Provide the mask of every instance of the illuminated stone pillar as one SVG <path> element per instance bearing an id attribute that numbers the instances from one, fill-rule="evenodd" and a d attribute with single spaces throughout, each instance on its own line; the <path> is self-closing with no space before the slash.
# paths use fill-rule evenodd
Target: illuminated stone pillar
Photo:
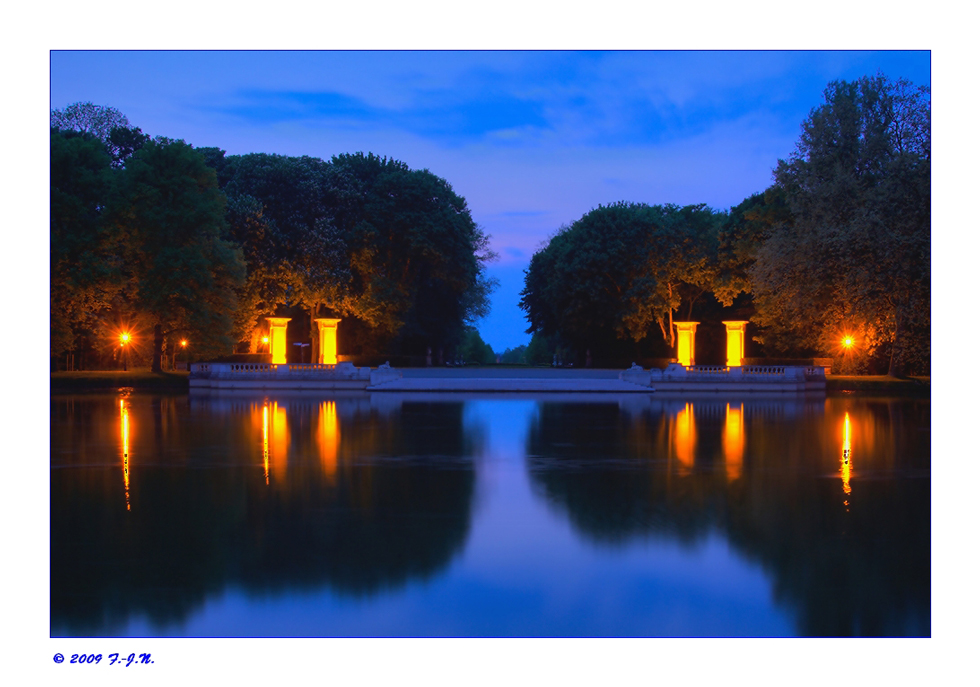
<path id="1" fill-rule="evenodd" d="M 678 363 L 684 366 L 695 365 L 695 333 L 698 322 L 685 322 L 675 321 L 674 324 L 677 329 L 677 353 Z"/>
<path id="2" fill-rule="evenodd" d="M 727 332 L 727 360 L 726 365 L 730 367 L 741 367 L 744 356 L 744 338 L 747 321 L 723 321 Z"/>
<path id="3" fill-rule="evenodd" d="M 314 320 L 318 324 L 319 330 L 319 349 L 317 362 L 321 364 L 326 364 L 333 365 L 337 364 L 337 345 L 336 341 L 337 331 L 337 326 L 341 319 L 319 318 Z"/>
<path id="4" fill-rule="evenodd" d="M 269 338 L 269 345 L 272 356 L 272 363 L 277 365 L 286 363 L 287 340 L 286 335 L 287 324 L 291 318 L 273 317 L 267 317 L 270 329 Z"/>

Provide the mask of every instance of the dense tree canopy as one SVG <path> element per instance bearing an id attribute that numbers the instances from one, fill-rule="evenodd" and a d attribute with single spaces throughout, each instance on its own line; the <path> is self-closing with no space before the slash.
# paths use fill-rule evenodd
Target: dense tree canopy
<path id="1" fill-rule="evenodd" d="M 184 142 L 155 141 L 146 144 L 128 161 L 120 176 L 111 216 L 122 237 L 129 288 L 127 294 L 135 308 L 150 317 L 154 327 L 153 369 L 159 372 L 164 337 L 177 332 L 193 333 L 199 349 L 227 350 L 235 340 L 231 338 L 232 319 L 237 306 L 236 290 L 245 280 L 245 267 L 240 248 L 221 236 L 225 230 L 225 200 L 218 187 L 215 172 L 206 165 L 202 155 Z"/>
<path id="2" fill-rule="evenodd" d="M 392 159 L 362 154 L 336 156 L 329 162 L 316 158 L 258 154 L 227 156 L 219 148 L 199 148 L 161 138 L 152 141 L 115 109 L 81 103 L 52 114 L 52 356 L 74 349 L 83 329 L 93 330 L 110 321 L 145 322 L 153 331 L 153 367 L 161 368 L 163 347 L 191 334 L 197 354 L 232 351 L 238 341 L 255 353 L 265 317 L 299 310 L 309 316 L 309 327 L 299 326 L 297 337 L 309 334 L 316 349 L 316 317 L 342 317 L 354 352 L 424 354 L 427 349 L 451 350 L 467 340 L 467 327 L 487 313 L 493 281 L 486 276 L 486 263 L 494 258 L 486 236 L 473 220 L 465 202 L 444 179 Z"/>
<path id="3" fill-rule="evenodd" d="M 529 333 L 537 332 L 545 336 L 559 335 L 566 344 L 581 350 L 604 350 L 610 335 L 639 342 L 650 334 L 654 324 L 668 344 L 673 347 L 673 313 L 680 311 L 689 317 L 694 304 L 711 286 L 717 275 L 717 231 L 723 216 L 702 205 L 682 207 L 621 203 L 598 207 L 552 237 L 547 246 L 533 255 L 526 277 L 521 303 L 530 323 Z"/>
<path id="4" fill-rule="evenodd" d="M 928 332 L 930 317 L 930 151 L 928 91 L 902 81 L 893 83 L 880 76 L 851 82 L 833 82 L 825 92 L 825 103 L 812 111 L 804 125 L 796 152 L 787 160 L 780 160 L 774 175 L 778 189 L 784 194 L 793 217 L 758 246 L 750 271 L 759 322 L 785 343 L 791 339 L 797 348 L 832 352 L 845 334 L 856 338 L 862 355 L 887 354 L 890 374 L 900 374 L 910 362 L 921 369 L 928 357 Z"/>
<path id="5" fill-rule="evenodd" d="M 121 260 L 117 257 L 116 244 L 105 223 L 104 209 L 113 181 L 110 158 L 101 142 L 93 136 L 52 129 L 51 134 L 51 215 L 51 279 L 50 302 L 52 351 L 58 353 L 73 349 L 75 340 L 84 330 L 96 327 L 98 315 L 108 309 L 121 284 Z"/>
<path id="6" fill-rule="evenodd" d="M 623 203 L 597 208 L 558 232 L 531 258 L 521 302 L 538 348 L 595 348 L 612 334 L 620 341 L 644 339 L 655 323 L 667 346 L 674 347 L 673 319 L 691 319 L 695 302 L 738 308 L 738 319 L 752 318 L 754 336 L 771 356 L 839 356 L 854 370 L 888 367 L 889 374 L 927 370 L 930 314 L 930 122 L 928 90 L 879 76 L 828 85 L 824 104 L 814 109 L 806 121 L 795 153 L 775 166 L 773 186 L 721 214 L 700 205 L 684 207 Z M 845 335 L 858 343 L 851 351 L 840 348 Z"/>

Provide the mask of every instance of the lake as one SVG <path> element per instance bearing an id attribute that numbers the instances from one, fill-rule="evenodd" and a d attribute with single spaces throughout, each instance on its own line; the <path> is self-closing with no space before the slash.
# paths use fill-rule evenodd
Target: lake
<path id="1" fill-rule="evenodd" d="M 348 637 L 907 636 L 930 636 L 930 403 L 928 399 L 816 396 L 519 395 L 258 392 L 205 396 L 141 393 L 125 390 L 51 397 L 51 636 Z"/>

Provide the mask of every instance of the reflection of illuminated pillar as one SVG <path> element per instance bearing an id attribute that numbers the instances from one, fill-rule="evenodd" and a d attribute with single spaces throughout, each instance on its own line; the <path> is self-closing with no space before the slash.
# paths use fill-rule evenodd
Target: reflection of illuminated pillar
<path id="1" fill-rule="evenodd" d="M 318 440 L 320 447 L 321 463 L 326 476 L 332 481 L 337 470 L 337 459 L 340 436 L 336 405 L 335 401 L 327 401 L 320 403 Z"/>
<path id="2" fill-rule="evenodd" d="M 286 351 L 287 347 L 286 332 L 287 324 L 291 318 L 277 317 L 267 317 L 270 327 L 269 344 L 272 355 L 272 364 L 286 364 Z"/>
<path id="3" fill-rule="evenodd" d="M 696 439 L 693 408 L 692 403 L 687 403 L 675 418 L 675 451 L 678 459 L 684 468 L 689 469 L 694 466 L 694 448 Z"/>
<path id="4" fill-rule="evenodd" d="M 336 342 L 337 330 L 337 326 L 341 319 L 319 318 L 315 320 L 319 327 L 319 351 L 317 362 L 323 364 L 333 365 L 337 364 L 337 346 Z"/>
<path id="5" fill-rule="evenodd" d="M 741 473 L 744 449 L 743 420 L 743 407 L 741 403 L 736 410 L 731 404 L 726 404 L 726 419 L 724 428 L 723 443 L 726 466 L 726 472 L 729 480 L 733 480 L 739 477 Z"/>
<path id="6" fill-rule="evenodd" d="M 683 322 L 675 321 L 674 324 L 677 329 L 677 356 L 679 364 L 686 366 L 695 365 L 695 332 L 698 322 Z"/>
<path id="7" fill-rule="evenodd" d="M 748 321 L 723 321 L 727 331 L 727 360 L 726 365 L 730 367 L 741 367 L 744 356 L 744 344 L 745 328 Z"/>
<path id="8" fill-rule="evenodd" d="M 273 401 L 270 408 L 270 454 L 272 474 L 282 485 L 285 481 L 288 459 L 289 436 L 287 423 L 286 410 Z"/>

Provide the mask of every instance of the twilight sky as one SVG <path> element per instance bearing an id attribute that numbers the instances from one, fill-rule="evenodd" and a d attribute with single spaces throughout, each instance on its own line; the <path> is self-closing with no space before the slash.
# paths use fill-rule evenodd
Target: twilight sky
<path id="1" fill-rule="evenodd" d="M 489 316 L 478 324 L 482 337 L 498 352 L 530 341 L 518 303 L 524 271 L 534 251 L 560 226 L 572 222 L 596 206 L 622 200 L 655 204 L 704 203 L 725 210 L 770 184 L 775 161 L 791 154 L 808 110 L 820 104 L 827 82 L 878 73 L 930 86 L 929 51 L 826 51 L 446 52 L 342 51 L 309 52 L 161 51 L 55 51 L 51 53 L 51 108 L 58 109 L 82 100 L 117 108 L 146 133 L 182 139 L 196 146 L 217 146 L 232 154 L 259 152 L 328 158 L 339 153 L 363 151 L 393 157 L 447 179 L 467 203 L 500 257 L 488 270 L 501 281 Z"/>

